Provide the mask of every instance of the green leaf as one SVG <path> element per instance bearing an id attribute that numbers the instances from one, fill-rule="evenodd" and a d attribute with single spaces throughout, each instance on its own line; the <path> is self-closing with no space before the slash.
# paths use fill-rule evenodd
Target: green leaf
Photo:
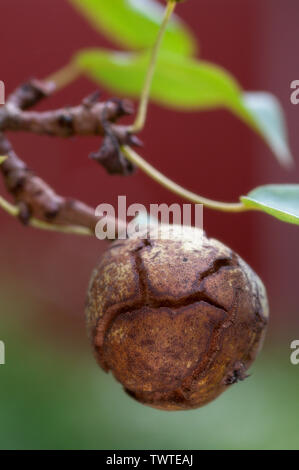
<path id="1" fill-rule="evenodd" d="M 159 57 L 151 91 L 151 99 L 170 108 L 185 110 L 206 110 L 218 108 L 227 108 L 262 137 L 270 147 L 279 161 L 285 165 L 289 165 L 292 161 L 291 153 L 289 149 L 285 123 L 282 110 L 276 98 L 267 93 L 244 93 L 234 78 L 222 68 L 207 62 L 185 57 L 165 51 L 161 51 Z M 103 50 L 92 49 L 79 52 L 77 59 L 77 63 L 83 72 L 115 93 L 133 97 L 139 97 L 141 92 L 149 59 L 149 53 L 122 53 Z"/>
<path id="2" fill-rule="evenodd" d="M 260 131 L 281 164 L 286 167 L 291 167 L 293 164 L 293 160 L 288 141 L 287 128 L 282 107 L 276 97 L 269 93 L 263 92 L 251 92 L 243 94 L 243 101 L 245 106 L 253 116 L 260 129 Z"/>
<path id="3" fill-rule="evenodd" d="M 159 55 L 158 62 L 151 90 L 151 98 L 157 102 L 173 108 L 186 110 L 209 109 L 224 106 L 234 109 L 239 108 L 241 93 L 239 87 L 233 78 L 221 68 L 203 61 L 199 61 L 163 51 Z M 81 51 L 77 56 L 77 63 L 83 72 L 96 81 L 102 83 L 114 92 L 133 97 L 138 97 L 141 92 L 149 59 L 149 53 L 126 53 L 95 49 Z"/>
<path id="4" fill-rule="evenodd" d="M 259 187 L 250 192 L 247 196 L 241 197 L 242 202 L 248 207 L 262 211 L 267 213 L 278 219 L 288 223 L 299 225 L 299 185 L 285 185 L 268 185 Z"/>
<path id="5" fill-rule="evenodd" d="M 0 165 L 8 158 L 6 156 L 0 156 Z"/>
<path id="6" fill-rule="evenodd" d="M 97 30 L 105 34 L 111 39 L 119 45 L 134 49 L 146 49 L 152 47 L 163 17 L 164 7 L 155 0 L 69 0 L 87 19 Z M 191 55 L 196 51 L 195 42 L 189 30 L 175 14 L 167 29 L 163 42 L 163 48 L 184 55 Z"/>

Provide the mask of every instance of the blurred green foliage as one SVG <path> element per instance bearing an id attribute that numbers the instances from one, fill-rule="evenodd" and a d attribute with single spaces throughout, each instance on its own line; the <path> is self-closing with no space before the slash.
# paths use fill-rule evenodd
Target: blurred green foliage
<path id="1" fill-rule="evenodd" d="M 42 309 L 36 304 L 32 305 L 26 300 L 5 304 L 5 294 L 0 292 L 1 305 L 0 326 L 0 338 L 6 343 L 6 365 L 0 367 L 0 449 L 210 449 L 299 449 L 298 410 L 299 366 L 291 366 L 289 358 L 290 353 L 288 340 L 284 343 L 283 348 L 273 344 L 268 345 L 251 371 L 252 376 L 244 382 L 232 387 L 213 403 L 201 409 L 184 412 L 165 412 L 145 407 L 135 402 L 124 393 L 121 387 L 113 378 L 100 370 L 93 359 L 82 331 L 82 345 L 73 337 L 71 330 L 66 327 L 66 343 L 73 346 L 62 346 L 54 334 L 45 339 L 45 334 L 39 334 L 39 330 L 31 331 L 34 317 L 43 315 Z"/>
<path id="2" fill-rule="evenodd" d="M 69 0 L 72 5 L 86 18 L 95 29 L 105 34 L 114 42 L 124 47 L 140 50 L 144 49 L 151 48 L 159 29 L 164 13 L 164 6 L 155 0 L 117 0 L 110 1 L 102 0 Z M 163 48 L 178 54 L 189 55 L 195 53 L 196 49 L 196 43 L 188 28 L 176 14 L 171 20 L 166 32 L 163 43 Z"/>

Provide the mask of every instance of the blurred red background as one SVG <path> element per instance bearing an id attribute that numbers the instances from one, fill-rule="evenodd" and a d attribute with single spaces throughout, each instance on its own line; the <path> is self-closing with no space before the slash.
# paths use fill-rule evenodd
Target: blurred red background
<path id="1" fill-rule="evenodd" d="M 176 113 L 151 104 L 147 126 L 142 135 L 145 145 L 142 152 L 147 159 L 168 176 L 189 189 L 211 198 L 232 201 L 256 186 L 267 183 L 298 182 L 299 165 L 289 173 L 281 169 L 266 145 L 251 131 L 227 112 Z M 202 58 L 219 64 L 232 72 L 246 90 L 265 90 L 275 93 L 281 101 L 287 117 L 292 151 L 298 163 L 299 145 L 298 133 L 299 108 L 290 103 L 290 82 L 299 78 L 296 58 L 299 47 L 298 25 L 299 5 L 297 0 L 191 0 L 179 6 L 179 12 L 195 33 L 200 44 L 200 54 Z M 0 277 L 2 285 L 13 286 L 36 299 L 43 314 L 41 321 L 48 331 L 58 332 L 57 324 L 70 325 L 69 316 L 77 318 L 72 324 L 75 330 L 82 326 L 85 295 L 90 273 L 106 244 L 97 240 L 50 233 L 22 227 L 17 221 L 0 211 L 1 237 L 1 254 Z M 0 32 L 1 67 L 0 79 L 5 82 L 7 94 L 29 77 L 44 78 L 61 68 L 77 49 L 92 46 L 117 47 L 93 30 L 66 0 L 0 0 L 1 27 Z M 20 134 L 10 136 L 17 153 L 61 194 L 78 198 L 94 206 L 102 202 L 117 204 L 117 195 L 127 195 L 129 203 L 183 202 L 140 172 L 129 178 L 109 177 L 101 167 L 88 159 L 88 154 L 99 147 L 98 138 L 77 138 L 69 140 Z M 273 325 L 296 318 L 298 293 L 298 227 L 285 224 L 259 213 L 225 214 L 204 210 L 204 227 L 208 235 L 219 239 L 241 254 L 264 279 L 270 297 Z M 86 79 L 81 79 L 44 103 L 38 109 L 44 109 L 76 104 L 97 87 Z M 1 195 L 6 193 L 1 181 L 0 185 Z"/>

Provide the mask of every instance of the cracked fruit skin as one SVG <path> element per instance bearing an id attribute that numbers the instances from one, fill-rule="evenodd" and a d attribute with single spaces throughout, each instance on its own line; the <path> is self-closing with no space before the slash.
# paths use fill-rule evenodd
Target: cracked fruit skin
<path id="1" fill-rule="evenodd" d="M 265 289 L 260 279 L 242 259 L 230 249 L 216 240 L 208 238 L 197 228 L 183 228 L 175 226 L 162 226 L 161 231 L 165 234 L 168 229 L 167 239 L 149 239 L 133 238 L 114 242 L 104 254 L 93 273 L 89 288 L 86 312 L 88 329 L 97 361 L 105 371 L 111 371 L 129 394 L 141 403 L 164 410 L 183 410 L 200 407 L 214 399 L 232 384 L 247 377 L 246 372 L 254 360 L 262 345 L 268 320 L 268 305 Z"/>

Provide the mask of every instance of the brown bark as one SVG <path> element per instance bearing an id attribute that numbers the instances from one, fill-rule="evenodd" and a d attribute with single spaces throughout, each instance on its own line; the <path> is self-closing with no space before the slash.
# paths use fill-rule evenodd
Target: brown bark
<path id="1" fill-rule="evenodd" d="M 12 194 L 19 209 L 19 216 L 23 223 L 28 223 L 31 217 L 57 225 L 73 225 L 85 227 L 94 232 L 95 226 L 98 220 L 94 213 L 94 209 L 79 201 L 58 195 L 47 183 L 37 176 L 27 166 L 15 153 L 9 141 L 4 134 L 5 131 L 23 131 L 52 136 L 61 137 L 92 135 L 104 137 L 102 148 L 91 157 L 100 162 L 111 173 L 129 174 L 133 168 L 120 151 L 120 146 L 124 144 L 141 145 L 137 137 L 131 134 L 128 127 L 115 123 L 119 118 L 127 114 L 132 114 L 133 108 L 129 101 L 114 99 L 103 102 L 98 102 L 99 94 L 95 93 L 84 99 L 80 105 L 46 112 L 25 111 L 56 90 L 52 83 L 33 80 L 18 88 L 8 99 L 6 104 L 0 108 L 0 154 L 7 157 L 0 167 L 8 191 Z"/>

